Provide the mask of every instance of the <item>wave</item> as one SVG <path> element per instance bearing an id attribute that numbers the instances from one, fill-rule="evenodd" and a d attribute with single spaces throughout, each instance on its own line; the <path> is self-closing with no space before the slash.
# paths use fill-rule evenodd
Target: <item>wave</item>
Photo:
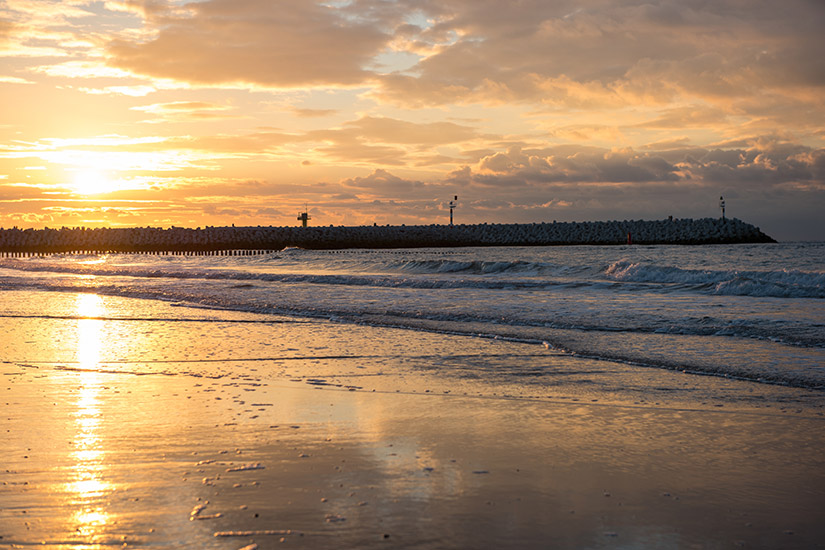
<path id="1" fill-rule="evenodd" d="M 380 275 L 305 273 L 271 273 L 251 271 L 210 269 L 174 269 L 153 267 L 92 265 L 24 264 L 0 264 L 0 267 L 7 267 L 27 272 L 55 273 L 90 276 L 126 277 L 159 279 L 163 278 L 184 280 L 189 279 L 240 281 L 251 281 L 353 286 L 368 286 L 392 288 L 444 289 L 455 288 L 500 289 L 534 289 L 547 288 L 570 283 L 565 281 L 520 279 L 494 280 L 479 278 L 467 279 L 420 277 L 405 277 L 392 274 Z M 460 272 L 456 266 L 451 266 L 452 271 L 443 272 Z M 456 264 L 461 262 L 450 262 Z"/>
<path id="2" fill-rule="evenodd" d="M 517 261 L 465 261 L 437 259 L 439 260 L 415 260 L 391 264 L 390 267 L 399 271 L 422 274 L 458 273 L 479 275 L 517 273 L 523 275 L 537 276 L 544 274 L 550 275 L 559 273 L 559 267 L 539 262 Z"/>
<path id="3" fill-rule="evenodd" d="M 42 262 L 0 261 L 0 267 L 18 271 L 114 277 L 189 279 L 265 282 L 394 288 L 437 289 L 535 290 L 585 286 L 626 291 L 636 290 L 666 292 L 683 291 L 719 295 L 788 298 L 825 298 L 825 272 L 809 272 L 797 270 L 755 271 L 682 269 L 677 267 L 621 260 L 602 268 L 582 265 L 558 265 L 542 262 L 514 261 L 468 261 L 437 259 L 426 259 L 383 264 L 383 274 L 358 273 L 359 269 L 350 265 L 339 274 L 330 272 L 336 270 L 334 265 L 323 265 L 322 272 L 282 273 L 241 269 L 206 268 L 195 265 L 185 267 L 68 263 Z"/>
<path id="4" fill-rule="evenodd" d="M 729 337 L 737 339 L 753 339 L 802 348 L 825 348 L 825 333 L 821 324 L 777 319 L 773 317 L 743 320 L 724 316 L 690 316 L 679 313 L 675 319 L 672 312 L 638 312 L 629 316 L 616 313 L 605 315 L 578 308 L 547 310 L 537 304 L 512 302 L 506 295 L 492 301 L 489 307 L 483 303 L 484 297 L 463 307 L 445 307 L 440 295 L 441 287 L 410 297 L 400 297 L 396 300 L 374 300 L 372 292 L 343 295 L 336 293 L 326 299 L 311 288 L 298 288 L 285 292 L 275 292 L 267 285 L 244 285 L 240 292 L 236 292 L 238 285 L 211 284 L 179 285 L 159 281 L 155 284 L 136 284 L 100 279 L 92 283 L 85 279 L 0 280 L 0 290 L 43 290 L 59 292 L 88 292 L 146 299 L 157 299 L 188 306 L 262 314 L 345 319 L 354 322 L 363 322 L 367 317 L 390 316 L 399 321 L 405 319 L 415 323 L 425 320 L 448 323 L 468 323 L 551 330 L 573 330 L 585 333 L 653 334 L 682 337 Z"/>
<path id="5" fill-rule="evenodd" d="M 793 298 L 825 298 L 825 272 L 805 272 L 797 270 L 763 271 L 707 270 L 684 269 L 676 267 L 636 263 L 622 260 L 611 264 L 604 272 L 608 279 L 620 282 L 646 283 L 665 285 L 676 285 L 680 287 L 708 291 L 717 295 Z"/>

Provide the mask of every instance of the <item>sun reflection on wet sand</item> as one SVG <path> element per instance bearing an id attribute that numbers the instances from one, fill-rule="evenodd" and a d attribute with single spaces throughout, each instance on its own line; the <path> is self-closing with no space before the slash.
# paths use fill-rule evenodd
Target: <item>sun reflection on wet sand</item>
<path id="1" fill-rule="evenodd" d="M 103 321 L 96 319 L 103 312 L 103 302 L 99 296 L 91 294 L 80 294 L 77 298 L 77 315 L 85 318 L 78 320 L 77 357 L 79 365 L 79 385 L 76 403 L 74 451 L 69 455 L 74 462 L 73 473 L 74 479 L 65 485 L 71 505 L 77 509 L 72 516 L 76 532 L 83 536 L 94 536 L 100 534 L 111 518 L 99 505 L 103 497 L 112 490 L 112 485 L 105 480 L 105 453 L 100 435 L 102 418 L 99 395 L 102 385 L 98 371 L 102 344 L 101 337 Z"/>
<path id="2" fill-rule="evenodd" d="M 101 341 L 102 321 L 95 318 L 101 316 L 104 306 L 100 296 L 93 294 L 78 294 L 77 299 L 77 315 L 83 318 L 78 321 L 78 336 L 77 355 L 79 363 L 84 370 L 96 370 L 99 361 L 102 343 Z"/>
<path id="3" fill-rule="evenodd" d="M 40 358 L 41 367 L 0 361 L 0 406 L 4 446 L 0 444 L 0 547 L 103 548 L 240 548 L 252 540 L 215 538 L 215 534 L 293 530 L 281 540 L 295 547 L 319 549 L 404 546 L 427 548 L 601 547 L 624 541 L 626 547 L 715 547 L 736 542 L 757 547 L 815 547 L 820 540 L 823 478 L 821 406 L 799 415 L 748 406 L 736 410 L 724 391 L 741 382 L 704 377 L 692 383 L 712 404 L 674 402 L 660 406 L 605 395 L 551 388 L 543 397 L 531 382 L 511 386 L 443 372 L 488 369 L 525 359 L 523 343 L 334 323 L 286 323 L 180 322 L 179 306 L 135 303 L 118 297 L 54 294 L 42 297 L 37 311 L 60 311 L 60 319 L 0 318 L 0 328 L 22 326 L 14 336 L 15 356 Z M 540 364 L 579 381 L 618 385 L 615 376 L 642 386 L 632 367 L 563 356 L 542 357 Z M 367 344 L 374 358 L 321 359 L 348 355 Z M 799 390 L 779 388 L 769 395 L 798 400 Z M 666 386 L 672 374 L 659 374 L 648 383 Z M 217 360 L 213 358 L 270 358 L 252 361 Z M 299 356 L 306 359 L 282 362 L 271 358 Z M 280 546 L 277 537 L 261 545 Z"/>

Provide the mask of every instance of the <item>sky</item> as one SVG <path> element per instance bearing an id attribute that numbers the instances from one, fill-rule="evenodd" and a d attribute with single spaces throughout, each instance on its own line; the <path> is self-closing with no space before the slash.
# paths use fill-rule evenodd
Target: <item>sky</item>
<path id="1" fill-rule="evenodd" d="M 821 0 L 351 0 L 114 0 L 90 1 L 0 0 L 0 227 L 30 227 L 298 225 L 297 215 L 307 209 L 311 225 L 420 224 L 449 223 L 449 201 L 458 195 L 455 223 L 497 223 L 718 217 L 723 195 L 727 214 L 753 224 L 778 240 L 825 240 L 825 3 Z"/>

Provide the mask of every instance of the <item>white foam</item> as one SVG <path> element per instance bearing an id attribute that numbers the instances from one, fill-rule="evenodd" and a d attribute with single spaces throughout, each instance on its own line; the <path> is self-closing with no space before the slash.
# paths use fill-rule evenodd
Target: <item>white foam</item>
<path id="1" fill-rule="evenodd" d="M 219 531 L 214 533 L 213 537 L 239 537 L 262 536 L 278 536 L 297 535 L 301 535 L 301 532 L 290 530 L 239 530 L 237 531 Z"/>
<path id="2" fill-rule="evenodd" d="M 227 468 L 225 472 L 236 472 L 265 469 L 265 467 L 259 463 L 252 463 L 239 466 Z"/>

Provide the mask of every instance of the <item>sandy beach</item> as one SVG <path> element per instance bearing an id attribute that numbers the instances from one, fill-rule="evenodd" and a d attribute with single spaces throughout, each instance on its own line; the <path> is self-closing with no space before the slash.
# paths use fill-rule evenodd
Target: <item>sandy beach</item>
<path id="1" fill-rule="evenodd" d="M 819 548 L 825 546 L 825 402 L 822 392 L 665 371 L 573 357 L 538 346 L 505 340 L 346 324 L 326 319 L 304 319 L 175 307 L 170 303 L 84 294 L 4 292 L 0 370 L 3 444 L 0 448 L 0 548 L 207 548 L 222 549 L 261 548 Z M 537 386 L 526 371 L 521 382 L 499 383 L 477 373 L 520 362 L 555 369 L 559 383 Z"/>

